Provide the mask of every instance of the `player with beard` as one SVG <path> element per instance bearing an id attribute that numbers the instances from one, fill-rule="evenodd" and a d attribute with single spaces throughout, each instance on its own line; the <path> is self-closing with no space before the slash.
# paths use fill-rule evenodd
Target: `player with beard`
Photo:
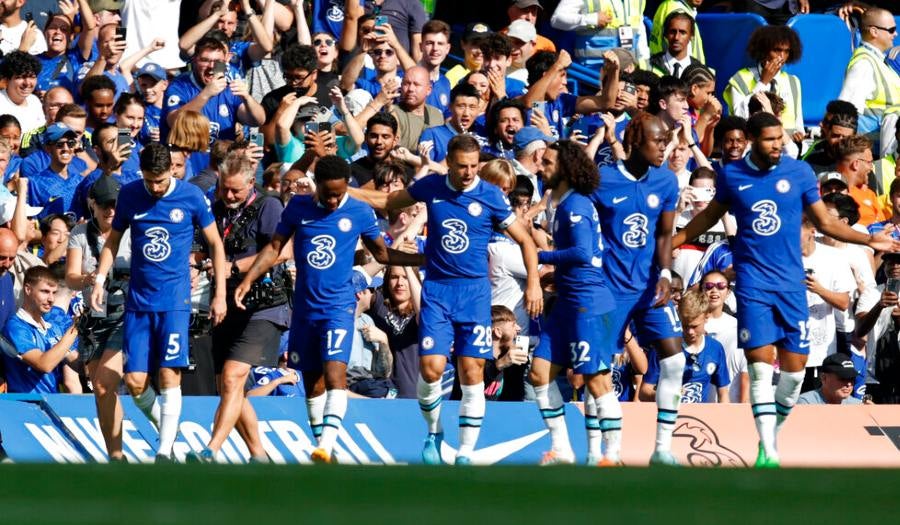
<path id="1" fill-rule="evenodd" d="M 772 114 L 758 112 L 748 120 L 747 131 L 751 144 L 751 152 L 740 161 L 729 163 L 717 181 L 717 190 L 712 203 L 673 238 L 672 246 L 677 247 L 709 229 L 729 210 L 738 223 L 738 232 L 732 245 L 736 278 L 740 285 L 736 290 L 739 345 L 745 349 L 750 376 L 750 397 L 757 430 L 760 438 L 757 467 L 777 467 L 779 463 L 775 436 L 796 403 L 804 377 L 809 348 L 807 322 L 809 318 L 806 296 L 805 276 L 799 241 L 802 216 L 804 211 L 820 231 L 841 241 L 867 245 L 877 251 L 898 251 L 900 241 L 891 240 L 892 227 L 871 236 L 857 231 L 831 215 L 820 200 L 816 177 L 807 163 L 782 156 L 783 130 L 780 120 Z M 778 386 L 774 392 L 771 388 L 776 354 L 780 367 Z"/>

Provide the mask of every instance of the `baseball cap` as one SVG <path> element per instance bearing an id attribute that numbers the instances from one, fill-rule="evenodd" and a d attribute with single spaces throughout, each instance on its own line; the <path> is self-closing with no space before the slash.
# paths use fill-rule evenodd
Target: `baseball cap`
<path id="1" fill-rule="evenodd" d="M 826 372 L 835 374 L 842 379 L 855 379 L 858 374 L 851 360 L 850 356 L 844 353 L 835 353 L 825 358 L 821 366 L 821 372 Z"/>
<path id="2" fill-rule="evenodd" d="M 849 187 L 843 175 L 838 172 L 830 171 L 832 172 L 823 172 L 819 177 L 819 182 L 821 186 L 826 186 L 824 185 L 838 183 L 842 185 L 846 188 Z"/>
<path id="3" fill-rule="evenodd" d="M 16 197 L 8 192 L 4 192 L 0 197 L 0 224 L 5 224 L 11 221 L 15 213 L 17 201 Z M 26 204 L 25 207 L 26 218 L 32 218 L 38 215 L 44 209 L 41 207 L 35 207 Z"/>
<path id="4" fill-rule="evenodd" d="M 527 126 L 522 128 L 515 134 L 514 141 L 514 150 L 518 152 L 524 149 L 533 142 L 538 141 L 543 141 L 549 144 L 550 143 L 556 142 L 557 139 L 551 136 L 546 135 L 534 126 Z"/>
<path id="5" fill-rule="evenodd" d="M 540 0 L 512 0 L 511 4 L 523 9 L 529 7 L 533 6 L 537 6 L 539 9 L 543 10 L 543 8 L 539 1 Z"/>
<path id="6" fill-rule="evenodd" d="M 43 136 L 45 143 L 50 143 L 55 142 L 66 136 L 76 137 L 77 135 L 75 131 L 65 124 L 57 122 L 47 127 L 43 134 Z"/>
<path id="7" fill-rule="evenodd" d="M 510 24 L 509 26 L 507 35 L 511 38 L 515 38 L 523 42 L 531 42 L 535 40 L 537 36 L 537 34 L 534 24 L 522 19 L 517 19 Z"/>
<path id="8" fill-rule="evenodd" d="M 121 185 L 113 176 L 107 175 L 103 175 L 92 185 L 89 194 L 90 198 L 99 204 L 108 204 L 117 200 Z"/>
<path id="9" fill-rule="evenodd" d="M 492 31 L 488 25 L 478 22 L 468 24 L 462 35 L 461 39 L 466 42 L 470 41 L 471 39 L 475 37 L 487 35 L 492 33 Z"/>
<path id="10" fill-rule="evenodd" d="M 359 267 L 355 267 L 353 271 L 352 283 L 354 289 L 354 293 L 359 293 L 367 289 L 380 287 L 383 283 L 383 278 L 379 276 L 371 277 Z"/>
<path id="11" fill-rule="evenodd" d="M 167 72 L 163 67 L 155 63 L 149 62 L 143 65 L 134 77 L 134 78 L 138 78 L 142 76 L 149 76 L 156 79 L 158 81 L 167 79 Z"/>
<path id="12" fill-rule="evenodd" d="M 113 11 L 121 11 L 123 8 L 123 0 L 90 0 L 89 5 L 93 13 L 97 13 L 104 10 Z"/>

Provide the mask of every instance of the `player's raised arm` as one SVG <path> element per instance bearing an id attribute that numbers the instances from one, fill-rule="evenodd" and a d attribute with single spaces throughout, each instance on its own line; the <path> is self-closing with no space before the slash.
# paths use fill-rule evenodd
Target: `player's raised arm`
<path id="1" fill-rule="evenodd" d="M 408 192 L 406 189 L 398 190 L 388 193 L 376 190 L 348 187 L 347 190 L 350 196 L 367 203 L 375 209 L 384 210 L 391 210 L 403 208 L 413 205 L 417 202 Z"/>
<path id="2" fill-rule="evenodd" d="M 393 249 L 387 247 L 382 237 L 371 239 L 367 237 L 362 237 L 363 243 L 376 261 L 384 265 L 405 266 L 425 266 L 425 259 L 424 255 L 416 253 L 408 253 Z"/>
<path id="3" fill-rule="evenodd" d="M 892 225 L 875 234 L 866 234 L 857 231 L 828 213 L 823 201 L 818 201 L 808 206 L 806 210 L 809 217 L 818 229 L 827 235 L 844 242 L 866 245 L 876 251 L 889 252 L 900 252 L 900 241 L 893 239 L 892 235 L 893 229 Z"/>
<path id="4" fill-rule="evenodd" d="M 203 233 L 209 248 L 214 272 L 215 282 L 215 292 L 210 304 L 210 310 L 209 315 L 214 326 L 219 324 L 224 318 L 227 310 L 226 299 L 226 266 L 224 246 L 215 223 L 212 223 L 203 229 Z"/>
<path id="5" fill-rule="evenodd" d="M 102 250 L 101 251 L 96 271 L 95 284 L 90 299 L 90 307 L 96 311 L 101 311 L 104 300 L 104 291 L 105 289 L 103 285 L 107 275 L 112 267 L 122 236 L 122 232 L 112 228 Z"/>
<path id="6" fill-rule="evenodd" d="M 243 280 L 235 291 L 235 303 L 238 308 L 242 309 L 246 309 L 242 302 L 243 298 L 250 289 L 255 281 L 265 273 L 269 271 L 276 262 L 285 245 L 289 240 L 289 238 L 279 233 L 275 233 L 270 243 L 260 252 L 256 256 L 255 260 L 252 265 L 247 271 Z"/>
<path id="7" fill-rule="evenodd" d="M 527 274 L 527 284 L 525 292 L 525 309 L 532 318 L 536 318 L 542 314 L 543 310 L 543 293 L 540 283 L 540 278 L 538 268 L 538 261 L 537 250 L 533 240 L 526 230 L 518 221 L 514 221 L 506 230 L 512 239 L 519 245 L 522 252 Z"/>
<path id="8" fill-rule="evenodd" d="M 696 216 L 681 230 L 673 236 L 670 249 L 676 249 L 687 242 L 692 240 L 708 230 L 720 220 L 728 210 L 727 206 L 713 199 L 707 207 Z"/>

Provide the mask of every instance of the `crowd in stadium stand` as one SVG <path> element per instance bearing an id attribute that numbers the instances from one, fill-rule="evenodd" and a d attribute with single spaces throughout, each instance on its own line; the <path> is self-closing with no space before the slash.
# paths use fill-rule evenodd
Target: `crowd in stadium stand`
<path id="1" fill-rule="evenodd" d="M 238 309 L 232 296 L 256 257 L 270 244 L 292 197 L 317 194 L 318 161 L 343 159 L 353 187 L 389 193 L 411 188 L 430 174 L 447 174 L 450 139 L 467 134 L 480 144 L 478 177 L 500 188 L 539 252 L 554 251 L 554 221 L 560 198 L 551 198 L 546 151 L 576 143 L 600 170 L 646 153 L 638 129 L 648 114 L 657 116 L 665 133 L 663 166 L 672 172 L 673 236 L 716 199 L 716 180 L 727 166 L 747 157 L 752 136 L 747 120 L 759 113 L 775 114 L 783 128 L 781 155 L 805 161 L 815 172 L 828 213 L 860 232 L 875 234 L 885 229 L 900 240 L 900 60 L 894 2 L 639 0 L 501 0 L 481 3 L 508 15 L 506 25 L 491 27 L 472 9 L 440 21 L 452 0 L 218 0 L 166 2 L 147 0 L 1 0 L 0 5 L 0 171 L 0 324 L 3 328 L 0 391 L 27 393 L 95 393 L 99 408 L 127 392 L 154 419 L 154 389 L 165 399 L 173 378 L 128 375 L 124 318 L 141 300 L 128 298 L 130 284 L 152 279 L 131 266 L 132 250 L 118 199 L 143 178 L 152 196 L 152 177 L 169 170 L 178 182 L 195 186 L 209 201 L 225 256 L 224 276 L 214 274 L 215 245 L 201 224 L 194 231 L 190 255 L 177 270 L 190 277 L 190 334 L 165 343 L 191 348 L 181 379 L 185 394 L 223 395 L 223 402 L 261 395 L 304 397 L 314 391 L 290 365 L 289 334 L 303 338 L 301 327 L 291 326 L 297 268 L 289 248 L 254 285 L 248 310 Z M 796 243 L 802 252 L 809 317 L 801 329 L 809 347 L 800 403 L 900 402 L 900 253 L 882 252 L 829 237 L 806 220 Z M 750 402 L 750 376 L 736 317 L 735 291 L 740 289 L 732 259 L 737 223 L 728 213 L 708 231 L 672 250 L 670 280 L 676 309 L 666 311 L 684 333 L 683 402 Z M 424 268 L 387 264 L 365 242 L 352 254 L 355 299 L 354 322 L 345 383 L 352 397 L 417 398 Z M 529 316 L 527 262 L 514 239 L 497 231 L 483 254 L 490 278 L 492 327 L 484 335 L 494 351 L 484 370 L 484 393 L 488 400 L 533 400 L 538 389 L 528 380 L 535 346 L 557 316 Z M 840 18 L 858 38 L 839 93 L 825 108 L 813 108 L 803 97 L 818 90 L 784 68 L 808 59 L 809 52 L 787 20 L 813 12 Z M 665 364 L 637 315 L 611 364 L 614 389 L 620 401 L 653 401 Z M 697 16 L 710 10 L 755 13 L 766 18 L 744 44 L 752 65 L 725 79 L 704 64 L 718 50 L 704 47 Z M 375 210 L 383 245 L 406 254 L 423 254 L 431 229 L 425 204 Z M 552 379 L 566 400 L 584 399 L 584 379 L 569 368 Z M 466 395 L 452 358 L 440 378 L 442 396 L 456 400 Z M 104 245 L 112 234 L 118 251 L 104 275 L 97 274 Z M 552 262 L 539 269 L 546 305 L 555 293 Z M 580 86 L 565 74 L 570 67 L 587 68 L 595 77 L 592 88 Z M 167 239 L 159 237 L 142 251 L 150 261 L 168 257 Z M 215 301 L 224 284 L 228 313 L 217 327 Z M 563 47 L 540 31 L 573 35 Z M 185 213 L 173 208 L 170 219 L 180 223 Z M 633 223 L 628 234 L 639 235 L 645 225 Z M 102 288 L 102 309 L 91 299 Z M 804 114 L 825 114 L 819 123 Z"/>

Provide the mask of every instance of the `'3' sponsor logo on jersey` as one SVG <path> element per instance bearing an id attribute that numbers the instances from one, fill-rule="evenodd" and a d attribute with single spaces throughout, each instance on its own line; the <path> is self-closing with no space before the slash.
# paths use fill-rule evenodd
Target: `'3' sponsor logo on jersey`
<path id="1" fill-rule="evenodd" d="M 781 220 L 777 214 L 778 210 L 777 205 L 774 201 L 766 199 L 757 202 L 750 208 L 759 214 L 757 218 L 752 221 L 752 228 L 755 233 L 764 236 L 772 236 L 780 230 Z"/>
<path id="2" fill-rule="evenodd" d="M 448 252 L 454 254 L 459 254 L 465 252 L 469 245 L 469 240 L 467 234 L 467 225 L 464 221 L 457 219 L 447 219 L 440 224 L 448 230 L 441 238 L 441 246 Z"/>
<path id="3" fill-rule="evenodd" d="M 622 240 L 625 245 L 631 248 L 642 248 L 646 243 L 648 232 L 647 228 L 648 220 L 644 214 L 638 213 L 633 213 L 625 218 L 622 222 L 630 228 L 622 234 Z"/>
<path id="4" fill-rule="evenodd" d="M 169 243 L 169 232 L 163 227 L 153 227 L 146 230 L 145 235 L 151 240 L 143 246 L 143 254 L 149 260 L 155 262 L 162 262 L 171 254 L 171 247 Z"/>
<path id="5" fill-rule="evenodd" d="M 329 268 L 335 261 L 336 257 L 334 251 L 336 244 L 334 237 L 322 234 L 314 237 L 309 241 L 316 248 L 307 254 L 307 262 L 314 268 L 321 270 Z"/>

